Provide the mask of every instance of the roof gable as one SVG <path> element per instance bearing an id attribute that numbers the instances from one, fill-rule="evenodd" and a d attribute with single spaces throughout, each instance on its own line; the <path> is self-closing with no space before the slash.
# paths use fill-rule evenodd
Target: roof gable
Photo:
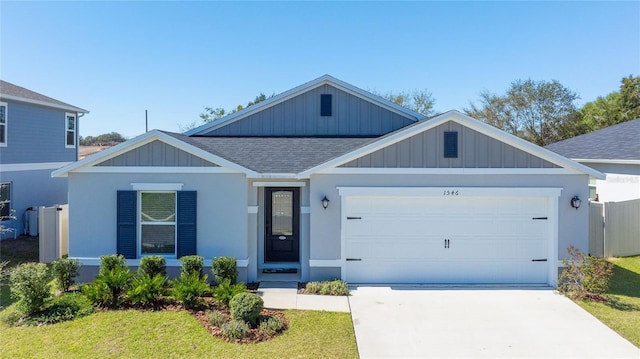
<path id="1" fill-rule="evenodd" d="M 547 149 L 569 158 L 584 162 L 588 162 L 582 160 L 604 160 L 604 162 L 640 161 L 640 119 L 636 119 L 611 126 L 592 132 L 571 138 L 551 144 L 545 147 Z"/>
<path id="2" fill-rule="evenodd" d="M 547 162 L 546 166 L 552 165 L 599 178 L 604 179 L 604 174 L 524 140 L 454 110 L 420 122 L 382 137 L 376 141 L 363 146 L 353 151 L 298 174 L 298 177 L 304 178 L 321 171 L 338 167 L 388 147 L 398 143 L 411 137 L 437 127 L 447 122 L 451 121 L 471 129 L 514 148 L 525 152 Z"/>
<path id="3" fill-rule="evenodd" d="M 412 136 L 346 163 L 339 167 L 375 168 L 554 168 L 558 166 L 539 157 L 451 120 L 449 120 L 427 130 L 419 132 Z M 444 141 L 445 133 L 454 133 L 457 138 L 457 156 L 448 158 L 444 154 Z"/>
<path id="4" fill-rule="evenodd" d="M 0 98 L 8 100 L 14 100 L 39 105 L 62 109 L 64 110 L 82 113 L 89 113 L 89 111 L 74 106 L 52 98 L 16 85 L 10 83 L 2 80 L 0 80 Z"/>
<path id="5" fill-rule="evenodd" d="M 220 166 L 207 160 L 162 141 L 157 139 L 143 145 L 129 150 L 129 151 L 95 164 L 94 166 L 114 167 L 115 166 L 142 166 L 189 167 L 220 167 Z"/>
<path id="6" fill-rule="evenodd" d="M 405 119 L 404 121 L 414 122 L 423 119 L 425 116 L 398 105 L 333 77 L 329 75 L 325 75 L 285 92 L 237 112 L 226 116 L 222 118 L 184 133 L 188 136 L 214 134 L 216 130 L 267 110 L 302 95 L 307 92 L 312 91 L 323 87 L 327 91 L 340 91 L 336 94 L 346 94 L 357 98 L 365 102 L 376 106 L 397 116 Z M 303 106 L 300 111 L 314 111 L 317 109 L 313 106 Z M 313 135 L 308 133 L 302 133 L 303 136 Z M 398 119 L 393 119 L 393 121 L 398 121 Z M 258 131 L 262 131 L 261 127 Z"/>
<path id="7" fill-rule="evenodd" d="M 223 167 L 238 173 L 243 173 L 249 176 L 256 176 L 257 173 L 228 160 L 178 139 L 159 130 L 153 130 L 94 155 L 61 168 L 51 173 L 53 177 L 66 177 L 69 172 L 78 171 L 92 167 L 99 167 L 104 168 L 117 166 L 122 167 L 134 166 L 145 167 L 156 167 L 160 169 L 164 167 Z M 166 155 L 168 151 L 173 153 L 167 158 L 161 158 L 160 155 Z M 169 166 L 173 164 L 178 166 Z"/>

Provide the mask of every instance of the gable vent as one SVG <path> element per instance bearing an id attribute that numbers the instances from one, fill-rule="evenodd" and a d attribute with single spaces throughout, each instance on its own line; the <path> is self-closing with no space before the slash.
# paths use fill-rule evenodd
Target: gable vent
<path id="1" fill-rule="evenodd" d="M 321 104 L 320 115 L 323 116 L 332 116 L 332 95 L 330 94 L 321 94 Z"/>
<path id="2" fill-rule="evenodd" d="M 458 158 L 458 132 L 444 132 L 444 158 Z"/>

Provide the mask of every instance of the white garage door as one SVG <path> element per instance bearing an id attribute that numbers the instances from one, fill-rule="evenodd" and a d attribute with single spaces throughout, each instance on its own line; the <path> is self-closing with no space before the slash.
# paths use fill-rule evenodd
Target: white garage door
<path id="1" fill-rule="evenodd" d="M 345 210 L 343 219 L 346 261 L 346 280 L 352 283 L 546 283 L 548 278 L 549 228 L 549 208 L 545 197 L 419 197 L 397 196 L 350 196 L 345 198 Z"/>

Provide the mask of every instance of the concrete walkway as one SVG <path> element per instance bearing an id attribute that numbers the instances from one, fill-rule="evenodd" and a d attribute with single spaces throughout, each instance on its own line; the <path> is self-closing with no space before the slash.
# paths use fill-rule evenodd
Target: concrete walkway
<path id="1" fill-rule="evenodd" d="M 349 301 L 347 296 L 334 296 L 318 295 L 298 294 L 297 290 L 298 286 L 297 282 L 261 282 L 257 294 L 261 296 L 264 302 L 264 307 L 272 309 L 290 309 L 313 310 L 319 310 L 341 312 L 350 312 Z"/>

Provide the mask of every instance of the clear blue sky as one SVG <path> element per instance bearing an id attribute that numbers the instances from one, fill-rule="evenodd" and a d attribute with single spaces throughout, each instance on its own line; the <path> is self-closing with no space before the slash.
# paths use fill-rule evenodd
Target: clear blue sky
<path id="1" fill-rule="evenodd" d="M 427 88 L 436 99 L 435 109 L 439 112 L 467 107 L 470 101 L 477 101 L 481 89 L 502 94 L 515 79 L 556 80 L 581 95 L 580 104 L 617 90 L 623 76 L 640 74 L 640 2 L 212 2 L 1 2 L 0 7 L 0 78 L 91 111 L 80 121 L 80 134 L 86 136 L 115 131 L 131 138 L 144 132 L 144 110 L 149 110 L 149 127 L 178 132 L 178 125 L 195 121 L 205 106 L 230 108 L 253 99 L 259 93 L 280 93 L 326 73 L 364 89 L 384 92 Z"/>

